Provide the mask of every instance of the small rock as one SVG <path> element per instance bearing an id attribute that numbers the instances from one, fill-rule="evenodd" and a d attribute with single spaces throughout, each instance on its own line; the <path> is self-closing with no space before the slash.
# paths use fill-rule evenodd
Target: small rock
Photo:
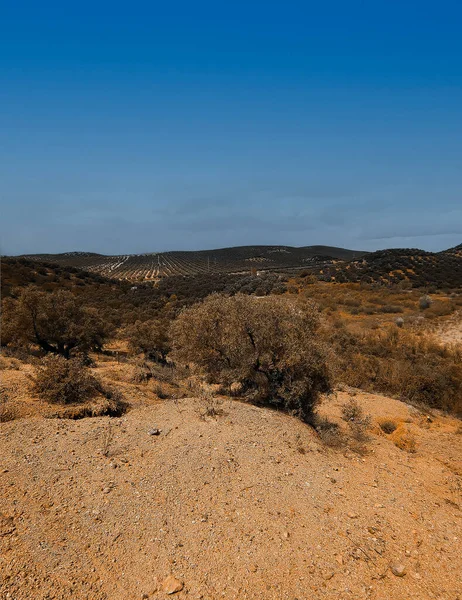
<path id="1" fill-rule="evenodd" d="M 161 431 L 161 430 L 157 428 L 152 428 L 154 429 L 149 430 L 148 435 L 155 436 L 156 436 L 160 435 Z"/>
<path id="2" fill-rule="evenodd" d="M 390 565 L 390 568 L 393 574 L 398 577 L 402 577 L 406 575 L 406 569 L 404 565 L 399 563 L 394 563 Z"/>
<path id="3" fill-rule="evenodd" d="M 358 518 L 358 514 L 351 512 L 349 512 L 348 515 L 349 518 L 354 519 Z"/>
<path id="4" fill-rule="evenodd" d="M 343 556 L 339 554 L 335 556 L 335 559 L 339 565 L 343 565 L 344 563 Z"/>
<path id="5" fill-rule="evenodd" d="M 170 595 L 181 591 L 184 586 L 183 582 L 176 578 L 172 575 L 170 575 L 162 582 L 162 590 L 168 595 Z"/>

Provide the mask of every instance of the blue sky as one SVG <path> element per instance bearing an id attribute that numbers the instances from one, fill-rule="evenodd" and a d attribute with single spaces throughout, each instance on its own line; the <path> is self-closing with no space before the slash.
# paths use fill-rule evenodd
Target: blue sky
<path id="1" fill-rule="evenodd" d="M 391 0 L 302 2 L 74 2 L 17 2 L 4 3 L 0 11 L 0 154 L 1 250 L 7 254 L 83 250 L 117 254 L 176 249 L 197 249 L 246 244 L 334 245 L 366 250 L 406 246 L 437 250 L 462 243 L 462 6 L 460 2 Z"/>

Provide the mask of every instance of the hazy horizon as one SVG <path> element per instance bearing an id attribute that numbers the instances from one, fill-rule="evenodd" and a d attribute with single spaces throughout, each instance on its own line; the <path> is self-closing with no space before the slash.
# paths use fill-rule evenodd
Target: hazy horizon
<path id="1" fill-rule="evenodd" d="M 165 4 L 134 2 L 128 7 L 114 3 L 91 3 L 84 1 L 76 5 L 23 3 L 4 6 L 0 26 L 0 201 L 1 205 L 0 250 L 5 255 L 83 251 L 105 254 L 134 254 L 173 250 L 194 250 L 247 245 L 328 245 L 361 250 L 409 246 L 437 252 L 462 242 L 462 39 L 459 28 L 462 17 L 461 3 L 411 2 L 348 2 L 235 3 L 229 6 L 208 2 Z"/>

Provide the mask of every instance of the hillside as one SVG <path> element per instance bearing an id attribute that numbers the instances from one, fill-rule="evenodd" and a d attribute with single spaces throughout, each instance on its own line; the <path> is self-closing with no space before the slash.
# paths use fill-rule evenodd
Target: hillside
<path id="1" fill-rule="evenodd" d="M 180 590 L 176 598 L 292 600 L 296 598 L 366 598 L 403 600 L 457 597 L 462 566 L 458 543 L 462 535 L 460 514 L 462 459 L 457 421 L 434 412 L 430 417 L 412 407 L 387 397 L 351 391 L 326 399 L 321 412 L 339 422 L 340 406 L 353 394 L 374 420 L 367 448 L 359 454 L 347 448 L 326 448 L 314 430 L 288 415 L 226 399 L 217 417 L 204 416 L 203 400 L 158 401 L 152 385 L 126 384 L 126 365 L 104 361 L 96 369 L 100 377 L 115 382 L 130 400 L 132 409 L 120 418 L 99 417 L 74 421 L 32 416 L 1 424 L 0 507 L 0 596 L 17 600 L 44 599 L 115 600 L 164 598 L 169 575 Z M 24 364 L 20 369 L 4 371 L 4 382 L 12 391 L 12 398 L 37 408 L 37 401 L 26 398 L 30 366 Z M 397 431 L 415 437 L 416 452 L 398 448 L 403 438 L 385 434 L 376 423 L 385 418 L 398 424 Z M 148 434 L 155 427 L 161 431 L 157 436 Z"/>
<path id="2" fill-rule="evenodd" d="M 252 273 L 285 273 L 309 272 L 322 281 L 348 283 L 369 283 L 387 285 L 405 282 L 414 287 L 455 288 L 462 287 L 462 244 L 441 252 L 432 253 L 417 249 L 389 249 L 372 252 L 354 251 L 341 248 L 317 245 L 297 248 L 286 246 L 248 246 L 202 251 L 178 251 L 132 255 L 106 256 L 94 253 L 78 252 L 29 255 L 21 257 L 32 261 L 58 265 L 62 267 L 71 267 L 115 280 L 126 280 L 137 283 L 155 281 L 171 277 L 204 277 L 228 275 L 248 275 Z"/>
<path id="3" fill-rule="evenodd" d="M 414 287 L 422 287 L 429 286 L 437 288 L 445 288 L 462 287 L 462 252 L 461 245 L 438 253 L 427 252 L 417 249 L 391 249 L 374 252 L 365 255 L 358 259 L 351 260 L 347 263 L 336 263 L 313 269 L 315 273 L 324 281 L 378 283 L 387 285 L 403 282 L 408 282 Z"/>
<path id="4" fill-rule="evenodd" d="M 325 246 L 308 246 L 299 248 L 287 246 L 243 246 L 239 247 L 199 251 L 177 251 L 131 255 L 106 256 L 98 254 L 82 252 L 73 252 L 61 254 L 40 254 L 23 256 L 28 259 L 56 263 L 63 266 L 72 266 L 112 278 L 125 279 L 132 281 L 154 281 L 167 276 L 184 275 L 232 273 L 249 273 L 253 269 L 260 271 L 273 271 L 318 266 L 337 260 L 345 260 L 362 256 L 365 252 Z"/>

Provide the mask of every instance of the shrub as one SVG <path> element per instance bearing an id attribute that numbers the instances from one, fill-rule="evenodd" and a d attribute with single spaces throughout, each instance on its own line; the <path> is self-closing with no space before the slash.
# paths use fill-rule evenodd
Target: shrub
<path id="1" fill-rule="evenodd" d="M 43 366 L 39 368 L 38 372 L 35 378 L 33 387 L 36 394 L 42 399 L 51 403 L 67 404 L 74 403 L 81 403 L 95 396 L 101 389 L 100 383 L 78 359 L 71 359 L 67 360 L 59 356 L 55 356 L 44 359 Z"/>
<path id="2" fill-rule="evenodd" d="M 438 301 L 433 302 L 431 306 L 426 310 L 425 315 L 426 318 L 429 319 L 447 316 L 453 313 L 455 309 L 454 303 L 446 301 Z"/>
<path id="3" fill-rule="evenodd" d="M 371 423 L 371 416 L 365 414 L 363 409 L 355 399 L 351 398 L 348 402 L 343 405 L 342 410 L 342 419 L 348 423 L 353 438 L 359 441 L 364 441 L 367 439 L 366 432 Z"/>
<path id="4" fill-rule="evenodd" d="M 165 364 L 167 354 L 170 349 L 168 334 L 168 322 L 157 320 L 150 320 L 145 322 L 138 321 L 126 330 L 126 335 L 131 352 L 137 354 L 144 353 L 146 357 Z"/>
<path id="5" fill-rule="evenodd" d="M 167 399 L 171 397 L 171 394 L 167 391 L 165 389 L 161 384 L 157 384 L 154 389 L 154 393 L 156 394 L 159 399 Z"/>
<path id="6" fill-rule="evenodd" d="M 91 349 L 100 350 L 110 331 L 109 326 L 98 315 L 96 310 L 92 308 L 84 308 L 79 300 L 70 292 L 62 289 L 52 293 L 45 292 L 30 286 L 20 290 L 17 299 L 11 298 L 6 298 L 3 303 L 2 328 L 2 343 L 23 346 L 30 344 L 37 344 L 44 352 L 58 354 L 68 358 L 77 352 L 85 353 Z"/>
<path id="7" fill-rule="evenodd" d="M 314 423 L 315 428 L 324 444 L 335 449 L 341 447 L 345 444 L 345 437 L 339 425 L 325 417 L 316 417 Z"/>
<path id="8" fill-rule="evenodd" d="M 419 307 L 421 310 L 425 310 L 429 308 L 431 306 L 432 302 L 432 300 L 430 296 L 428 295 L 424 295 L 420 297 L 419 302 Z"/>
<path id="9" fill-rule="evenodd" d="M 152 371 L 146 363 L 141 361 L 134 362 L 131 378 L 131 382 L 139 384 L 140 383 L 145 383 L 151 379 L 152 379 L 153 375 Z"/>
<path id="10" fill-rule="evenodd" d="M 381 307 L 380 311 L 383 313 L 389 313 L 387 314 L 394 313 L 401 313 L 403 312 L 403 308 L 399 306 L 391 305 L 385 305 Z"/>
<path id="11" fill-rule="evenodd" d="M 342 383 L 368 390 L 392 394 L 413 403 L 450 411 L 456 414 L 462 414 L 462 363 L 460 351 L 456 348 L 446 348 L 428 338 L 403 329 L 395 328 L 384 331 L 367 331 L 356 335 L 345 328 L 332 328 L 330 339 L 337 353 L 338 359 L 337 368 L 339 377 Z"/>
<path id="12" fill-rule="evenodd" d="M 379 421 L 379 425 L 382 431 L 388 435 L 393 433 L 397 428 L 397 426 L 396 422 L 390 419 L 384 419 Z"/>
<path id="13" fill-rule="evenodd" d="M 329 352 L 319 338 L 320 317 L 318 309 L 313 303 L 281 297 L 256 298 L 239 294 L 233 297 L 214 295 L 181 313 L 172 326 L 172 338 L 174 345 L 173 359 L 181 364 L 194 366 L 210 382 L 227 386 L 239 384 L 243 393 L 250 400 L 280 407 L 306 421 L 312 421 L 314 409 L 321 394 L 331 390 L 331 375 L 328 365 Z"/>
<path id="14" fill-rule="evenodd" d="M 199 418 L 204 420 L 208 417 L 215 418 L 224 415 L 223 404 L 223 400 L 214 396 L 213 392 L 204 388 L 200 388 L 198 391 L 199 401 L 200 399 Z"/>

